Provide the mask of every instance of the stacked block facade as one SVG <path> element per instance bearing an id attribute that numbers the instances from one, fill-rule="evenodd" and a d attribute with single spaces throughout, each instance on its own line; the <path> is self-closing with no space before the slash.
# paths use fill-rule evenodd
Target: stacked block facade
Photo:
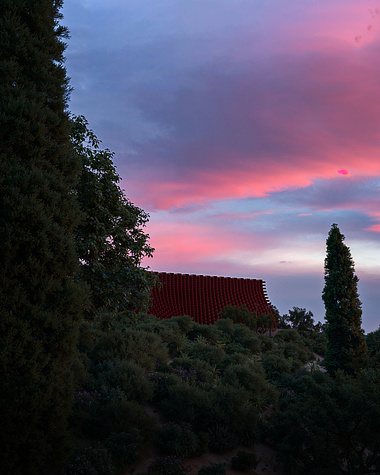
<path id="1" fill-rule="evenodd" d="M 190 315 L 194 321 L 203 324 L 213 324 L 219 317 L 219 312 L 227 305 L 239 306 L 244 305 L 251 311 L 260 314 L 274 313 L 266 292 L 266 285 L 263 280 L 213 276 L 166 273 L 157 273 L 162 286 L 153 289 L 152 304 L 149 312 L 161 319 L 169 318 L 175 316 Z"/>

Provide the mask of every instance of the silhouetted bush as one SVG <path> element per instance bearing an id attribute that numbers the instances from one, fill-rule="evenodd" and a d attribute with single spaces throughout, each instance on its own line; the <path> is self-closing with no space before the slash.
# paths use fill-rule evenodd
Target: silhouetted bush
<path id="1" fill-rule="evenodd" d="M 199 337 L 203 337 L 208 343 L 215 344 L 218 340 L 220 336 L 220 333 L 215 325 L 211 325 L 201 324 L 194 322 L 193 323 L 187 335 L 190 340 L 195 340 Z"/>
<path id="2" fill-rule="evenodd" d="M 128 432 L 133 429 L 138 429 L 145 438 L 150 438 L 156 430 L 156 423 L 154 419 L 148 416 L 143 406 L 134 401 L 130 401 L 124 399 L 117 401 L 111 401 L 104 406 L 100 406 L 96 412 L 87 422 L 87 424 L 83 429 L 86 436 L 93 438 L 103 439 L 113 433 Z"/>
<path id="3" fill-rule="evenodd" d="M 226 473 L 225 464 L 220 463 L 222 464 L 214 464 L 206 467 L 202 467 L 197 473 L 199 475 L 226 475 Z"/>
<path id="4" fill-rule="evenodd" d="M 102 388 L 102 392 L 104 392 L 104 387 L 111 388 L 117 388 L 122 391 L 127 399 L 142 402 L 148 401 L 153 399 L 154 391 L 154 384 L 146 378 L 146 374 L 143 368 L 134 362 L 125 360 L 120 362 L 116 362 L 104 371 L 99 371 L 95 383 L 96 387 Z"/>
<path id="5" fill-rule="evenodd" d="M 114 463 L 118 470 L 120 471 L 124 470 L 132 464 L 136 462 L 140 459 L 140 445 L 143 441 L 143 437 L 140 435 L 140 431 L 136 429 L 132 429 L 130 432 L 113 433 L 104 440 L 104 446 L 111 455 Z"/>
<path id="6" fill-rule="evenodd" d="M 63 475 L 113 475 L 115 472 L 115 467 L 112 461 L 112 455 L 107 449 L 100 444 L 93 447 L 92 446 L 82 447 L 77 449 L 66 465 L 63 471 Z"/>
<path id="7" fill-rule="evenodd" d="M 232 319 L 228 318 L 218 318 L 220 319 L 216 320 L 215 325 L 219 331 L 220 332 L 222 333 L 222 337 L 223 341 L 229 341 L 233 334 L 234 330 L 234 324 Z"/>
<path id="8" fill-rule="evenodd" d="M 196 343 L 191 346 L 190 350 L 188 351 L 188 355 L 190 358 L 194 358 L 206 361 L 212 366 L 221 364 L 225 357 L 224 351 L 220 348 L 202 343 Z"/>
<path id="9" fill-rule="evenodd" d="M 218 424 L 209 429 L 210 440 L 209 447 L 212 452 L 221 453 L 229 451 L 237 447 L 239 441 L 238 437 L 235 433 L 230 431 L 227 427 Z"/>
<path id="10" fill-rule="evenodd" d="M 175 385 L 169 387 L 167 396 L 160 404 L 161 407 L 167 419 L 171 421 L 179 423 L 183 422 L 187 422 L 196 424 L 200 430 L 204 430 L 204 415 L 210 411 L 210 394 L 198 387 L 188 385 L 182 382 L 179 382 Z"/>
<path id="11" fill-rule="evenodd" d="M 271 338 L 265 335 L 258 335 L 259 341 L 260 341 L 261 351 L 263 353 L 265 353 L 273 349 L 274 345 L 273 338 Z"/>
<path id="12" fill-rule="evenodd" d="M 181 357 L 173 358 L 172 365 L 173 368 L 191 370 L 197 372 L 198 380 L 201 382 L 211 383 L 213 376 L 213 367 L 207 362 L 203 360 L 192 358 L 188 356 Z"/>
<path id="13" fill-rule="evenodd" d="M 175 455 L 181 458 L 187 458 L 197 453 L 199 449 L 199 439 L 193 431 L 190 424 L 184 423 L 179 424 L 173 423 L 168 423 L 163 426 L 157 434 L 156 441 L 161 450 L 171 455 Z"/>
<path id="14" fill-rule="evenodd" d="M 265 370 L 268 377 L 275 380 L 279 378 L 283 372 L 289 373 L 292 369 L 292 362 L 284 356 L 284 355 L 281 351 L 273 350 L 268 352 L 263 355 L 262 364 Z"/>
<path id="15" fill-rule="evenodd" d="M 147 473 L 151 475 L 155 474 L 164 475 L 184 475 L 191 470 L 185 466 L 182 460 L 175 456 L 164 456 L 157 459 L 151 463 L 148 469 Z"/>
<path id="16" fill-rule="evenodd" d="M 117 361 L 130 360 L 147 369 L 153 369 L 156 361 L 167 362 L 168 356 L 168 352 L 166 346 L 158 335 L 146 331 L 129 329 L 125 332 L 115 331 L 104 332 L 95 345 L 91 353 L 91 357 L 96 364 L 105 360 Z"/>
<path id="17" fill-rule="evenodd" d="M 376 473 L 380 471 L 380 440 L 378 434 L 380 434 L 380 371 L 362 370 L 353 377 L 338 371 L 334 379 L 327 374 L 316 372 L 297 378 L 287 378 L 290 385 L 287 389 L 293 391 L 292 397 L 288 399 L 286 407 L 273 418 L 274 427 L 273 434 L 278 447 L 278 456 L 288 473 L 302 465 L 305 473 L 316 475 L 342 473 L 353 474 Z"/>

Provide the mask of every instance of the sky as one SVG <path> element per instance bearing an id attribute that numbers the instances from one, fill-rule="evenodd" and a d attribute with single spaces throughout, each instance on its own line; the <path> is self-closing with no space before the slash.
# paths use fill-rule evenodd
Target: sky
<path id="1" fill-rule="evenodd" d="M 66 65 L 73 89 L 69 106 L 73 114 L 84 115 L 104 147 L 115 152 L 114 160 L 127 198 L 151 215 L 146 231 L 155 250 L 154 257 L 143 263 L 156 271 L 253 278 L 265 280 L 269 299 L 283 315 L 295 306 L 312 311 L 315 320 L 323 322 L 325 313 L 322 297 L 327 235 L 333 223 L 337 223 L 354 260 L 363 312 L 363 327 L 366 332 L 377 330 L 380 321 L 380 0 L 67 0 L 62 11 L 71 35 L 66 52 Z"/>

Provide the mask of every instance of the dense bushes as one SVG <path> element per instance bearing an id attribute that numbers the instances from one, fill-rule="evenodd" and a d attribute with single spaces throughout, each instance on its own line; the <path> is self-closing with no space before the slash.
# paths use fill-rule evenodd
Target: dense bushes
<path id="1" fill-rule="evenodd" d="M 163 322 L 151 316 L 138 315 L 132 319 L 125 319 L 121 329 L 100 330 L 83 325 L 77 360 L 74 366 L 77 384 L 71 427 L 74 433 L 101 444 L 96 449 L 101 460 L 105 457 L 103 447 L 110 454 L 116 470 L 136 462 L 141 441 L 151 439 L 165 455 L 151 465 L 149 473 L 164 473 L 170 467 L 177 473 L 187 473 L 182 460 L 209 450 L 221 453 L 235 448 L 240 444 L 250 446 L 262 438 L 269 438 L 278 445 L 279 457 L 288 469 L 313 463 L 323 471 L 324 463 L 333 459 L 330 454 L 325 461 L 312 447 L 323 447 L 323 441 L 317 433 L 328 427 L 335 415 L 336 426 L 331 426 L 331 451 L 346 452 L 342 460 L 351 459 L 343 434 L 350 431 L 357 447 L 364 445 L 368 453 L 379 453 L 375 435 L 378 431 L 376 401 L 370 397 L 371 387 L 378 384 L 376 373 L 362 374 L 360 383 L 338 383 L 314 367 L 304 365 L 312 358 L 311 349 L 316 341 L 291 329 L 281 331 L 273 338 L 256 334 L 246 326 L 229 318 L 219 319 L 214 326 L 201 325 L 190 321 L 188 317 L 177 317 Z M 161 410 L 166 423 L 160 430 L 144 408 L 146 402 Z M 255 463 L 254 454 L 239 453 L 232 463 L 242 471 Z M 343 413 L 351 411 L 358 430 L 350 430 L 349 419 L 337 419 L 335 412 L 343 408 Z M 89 454 L 78 457 L 78 463 L 94 463 L 92 452 L 89 448 Z M 347 462 L 355 474 L 359 462 Z M 208 474 L 224 467 L 204 467 Z M 361 387 L 349 394 L 349 387 Z M 360 391 L 368 397 L 366 404 L 362 398 Z M 326 416 L 317 418 L 321 408 Z M 363 426 L 360 417 L 367 421 L 367 427 Z M 372 466 L 378 462 L 371 458 Z M 134 441 L 131 434 L 137 434 Z"/>
<path id="2" fill-rule="evenodd" d="M 170 423 L 163 426 L 157 435 L 157 444 L 162 450 L 168 454 L 177 456 L 181 458 L 187 458 L 198 453 L 200 442 L 196 434 L 194 433 L 190 424 L 182 423 L 180 424 Z"/>
<path id="3" fill-rule="evenodd" d="M 273 434 L 278 446 L 278 454 L 286 469 L 291 472 L 298 466 L 304 467 L 304 473 L 317 474 L 326 474 L 345 473 L 350 474 L 377 473 L 380 469 L 380 370 L 366 370 L 358 373 L 353 377 L 340 372 L 333 380 L 329 375 L 318 372 L 305 375 L 287 377 L 284 394 L 285 404 L 282 411 L 273 418 L 274 425 Z"/>

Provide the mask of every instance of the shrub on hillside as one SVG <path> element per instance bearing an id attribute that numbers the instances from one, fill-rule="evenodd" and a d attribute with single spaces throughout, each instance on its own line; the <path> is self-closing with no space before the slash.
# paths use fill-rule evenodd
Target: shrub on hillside
<path id="1" fill-rule="evenodd" d="M 188 352 L 188 357 L 202 360 L 208 362 L 212 366 L 216 365 L 220 365 L 223 361 L 225 357 L 224 351 L 220 348 L 202 343 L 196 343 L 192 345 Z"/>
<path id="2" fill-rule="evenodd" d="M 240 353 L 235 353 L 231 354 L 227 354 L 221 366 L 221 367 L 223 371 L 228 367 L 231 365 L 240 364 L 244 364 L 242 365 L 248 364 L 248 365 L 252 363 L 252 360 L 250 356 Z"/>
<path id="3" fill-rule="evenodd" d="M 104 406 L 100 406 L 96 412 L 88 421 L 84 429 L 84 434 L 91 438 L 103 439 L 113 433 L 128 432 L 133 429 L 138 429 L 145 438 L 150 438 L 156 430 L 156 422 L 152 417 L 148 416 L 143 406 L 134 401 L 129 401 L 125 399 L 117 401 L 111 401 Z"/>
<path id="4" fill-rule="evenodd" d="M 219 332 L 221 332 L 222 339 L 225 343 L 225 341 L 229 341 L 233 334 L 234 330 L 234 324 L 232 319 L 228 318 L 218 318 L 220 319 L 216 320 L 215 325 L 217 328 Z"/>
<path id="5" fill-rule="evenodd" d="M 217 424 L 209 429 L 210 440 L 209 447 L 212 452 L 219 453 L 223 453 L 232 450 L 238 446 L 239 440 L 238 436 L 233 432 L 226 427 L 220 424 Z"/>
<path id="6" fill-rule="evenodd" d="M 175 455 L 181 458 L 188 458 L 196 454 L 199 450 L 199 444 L 200 442 L 197 436 L 193 431 L 191 425 L 187 423 L 168 423 L 161 428 L 156 437 L 157 444 L 162 451 L 171 455 Z"/>
<path id="7" fill-rule="evenodd" d="M 220 425 L 226 427 L 230 432 L 243 433 L 249 428 L 257 426 L 259 419 L 259 414 L 257 408 L 253 406 L 250 400 L 250 393 L 244 389 L 222 384 L 218 384 L 216 388 L 209 392 L 209 406 L 207 412 L 204 413 L 200 422 L 203 426 L 199 428 L 204 430 L 216 425 Z"/>
<path id="8" fill-rule="evenodd" d="M 234 325 L 234 332 L 232 338 L 233 342 L 237 343 L 241 345 L 245 348 L 249 350 L 251 354 L 259 354 L 261 350 L 261 343 L 259 337 L 251 330 L 247 326 L 240 324 Z"/>
<path id="9" fill-rule="evenodd" d="M 226 473 L 225 464 L 219 463 L 221 464 L 214 464 L 206 467 L 202 467 L 197 473 L 197 475 L 226 475 Z"/>
<path id="10" fill-rule="evenodd" d="M 284 464 L 286 470 L 290 473 L 302 463 L 305 473 L 318 475 L 341 473 L 351 474 L 380 473 L 380 438 L 380 371 L 372 370 L 361 370 L 354 377 L 338 371 L 334 379 L 327 373 L 315 372 L 299 378 L 287 378 L 294 392 L 285 410 L 277 413 L 273 419 L 273 435 L 278 448 L 278 457 Z"/>
<path id="11" fill-rule="evenodd" d="M 172 368 L 183 369 L 190 371 L 195 371 L 197 375 L 197 379 L 202 383 L 212 383 L 213 379 L 213 367 L 207 362 L 199 359 L 195 359 L 188 356 L 181 357 L 173 358 L 172 364 Z"/>
<path id="12" fill-rule="evenodd" d="M 167 362 L 168 356 L 167 349 L 160 336 L 146 331 L 128 329 L 126 332 L 112 331 L 102 333 L 91 354 L 91 358 L 96 363 L 102 362 L 106 360 L 113 361 L 131 360 L 143 367 L 147 369 L 153 369 L 155 365 L 156 361 Z"/>
<path id="13" fill-rule="evenodd" d="M 223 383 L 235 387 L 241 387 L 249 391 L 250 399 L 256 407 L 261 408 L 265 407 L 270 402 L 275 402 L 277 399 L 277 393 L 275 389 L 265 378 L 265 372 L 261 364 L 257 363 L 252 363 L 248 364 L 237 364 L 228 366 L 223 375 L 222 380 Z"/>
<path id="14" fill-rule="evenodd" d="M 273 338 L 271 338 L 265 335 L 258 335 L 259 340 L 260 342 L 261 352 L 264 353 L 265 353 L 273 349 L 274 345 Z"/>
<path id="15" fill-rule="evenodd" d="M 153 399 L 154 391 L 154 384 L 145 377 L 146 374 L 144 369 L 133 361 L 124 360 L 120 362 L 116 362 L 104 371 L 98 371 L 97 377 L 94 383 L 99 388 L 108 388 L 120 389 L 128 400 L 134 400 L 140 402 L 148 401 Z"/>
<path id="16" fill-rule="evenodd" d="M 148 469 L 148 474 L 153 475 L 184 475 L 190 472 L 191 468 L 186 467 L 181 459 L 175 456 L 164 456 L 157 459 L 151 463 Z"/>
<path id="17" fill-rule="evenodd" d="M 164 321 L 171 325 L 178 325 L 178 326 L 180 330 L 183 335 L 187 334 L 191 327 L 193 323 L 191 316 L 187 315 L 184 315 L 180 316 L 176 316 Z"/>
<path id="18" fill-rule="evenodd" d="M 123 471 L 132 464 L 136 462 L 140 459 L 140 445 L 143 441 L 143 437 L 141 436 L 140 431 L 136 429 L 132 429 L 130 432 L 113 433 L 108 436 L 104 442 L 104 446 L 111 455 L 115 465 L 119 471 Z"/>
<path id="19" fill-rule="evenodd" d="M 257 316 L 252 312 L 244 305 L 238 306 L 227 305 L 227 306 L 223 308 L 220 312 L 220 318 L 225 319 L 230 319 L 236 324 L 243 324 L 252 329 L 256 330 L 257 326 Z"/>
<path id="20" fill-rule="evenodd" d="M 215 325 L 204 325 L 194 322 L 191 327 L 187 334 L 188 338 L 191 340 L 195 340 L 199 337 L 203 337 L 206 341 L 214 345 L 218 340 L 220 336 L 218 329 Z"/>
<path id="21" fill-rule="evenodd" d="M 112 461 L 112 455 L 105 447 L 100 444 L 97 445 L 77 448 L 73 455 L 68 462 L 63 470 L 63 475 L 111 475 L 115 474 L 115 467 Z"/>
<path id="22" fill-rule="evenodd" d="M 292 362 L 284 356 L 284 355 L 281 351 L 273 350 L 268 352 L 263 355 L 262 364 L 267 374 L 268 378 L 276 380 L 280 377 L 282 373 L 290 373 L 292 369 Z"/>
<path id="23" fill-rule="evenodd" d="M 180 381 L 175 385 L 169 387 L 167 396 L 161 403 L 161 407 L 167 419 L 176 423 L 186 422 L 197 425 L 199 430 L 203 430 L 206 426 L 203 422 L 206 414 L 209 413 L 211 404 L 210 397 L 210 393 L 196 386 L 192 386 Z"/>

